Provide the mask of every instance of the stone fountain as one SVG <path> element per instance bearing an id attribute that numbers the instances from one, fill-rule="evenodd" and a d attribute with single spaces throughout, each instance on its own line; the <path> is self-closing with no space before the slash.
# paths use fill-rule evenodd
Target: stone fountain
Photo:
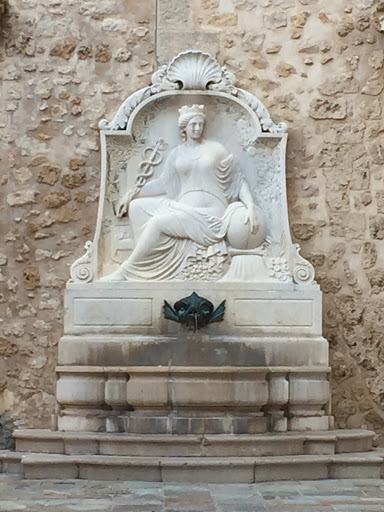
<path id="1" fill-rule="evenodd" d="M 205 52 L 187 50 L 154 73 L 151 84 L 128 96 L 111 122 L 101 121 L 102 167 L 99 206 L 94 239 L 86 243 L 86 253 L 73 263 L 65 297 L 66 309 L 64 336 L 60 339 L 57 372 L 57 408 L 52 431 L 16 431 L 17 450 L 47 453 L 26 454 L 21 462 L 28 478 L 47 478 L 56 470 L 63 477 L 209 481 L 253 481 L 272 479 L 346 477 L 352 475 L 376 476 L 383 459 L 374 455 L 354 457 L 348 453 L 370 451 L 374 433 L 361 431 L 333 431 L 329 382 L 328 342 L 322 336 L 321 292 L 311 264 L 300 255 L 300 247 L 291 240 L 287 207 L 285 169 L 287 124 L 275 124 L 261 101 L 249 92 L 237 87 L 235 76 Z"/>

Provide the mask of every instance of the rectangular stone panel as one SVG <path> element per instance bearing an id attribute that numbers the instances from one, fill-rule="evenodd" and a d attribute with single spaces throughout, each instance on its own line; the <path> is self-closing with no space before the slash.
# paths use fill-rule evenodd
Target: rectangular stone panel
<path id="1" fill-rule="evenodd" d="M 136 298 L 107 298 L 75 298 L 73 310 L 74 325 L 103 326 L 152 326 L 152 299 Z"/>
<path id="2" fill-rule="evenodd" d="M 67 286 L 65 303 L 66 307 L 65 334 L 128 334 L 178 336 L 184 336 L 185 330 L 183 326 L 164 318 L 163 311 L 164 299 L 173 306 L 176 301 L 191 294 L 191 285 L 184 281 L 132 282 L 127 281 L 114 283 L 100 282 L 82 284 L 72 283 Z M 227 301 L 223 321 L 210 324 L 204 328 L 205 333 L 212 335 L 238 336 L 243 335 L 257 336 L 276 335 L 299 337 L 304 335 L 321 336 L 321 293 L 318 285 L 296 285 L 289 283 L 241 283 L 243 284 L 222 282 L 212 283 L 203 281 L 194 283 L 193 288 L 195 292 L 211 301 L 216 308 L 223 300 Z"/>
<path id="3" fill-rule="evenodd" d="M 238 326 L 250 327 L 249 326 L 261 327 L 284 326 L 290 327 L 294 326 L 309 327 L 313 324 L 313 300 L 281 300 L 271 299 L 267 300 L 261 299 L 237 299 L 235 302 L 235 324 Z"/>

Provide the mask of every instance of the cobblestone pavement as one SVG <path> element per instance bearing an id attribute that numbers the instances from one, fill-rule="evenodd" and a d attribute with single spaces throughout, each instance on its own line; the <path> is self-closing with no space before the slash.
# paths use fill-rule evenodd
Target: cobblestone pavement
<path id="1" fill-rule="evenodd" d="M 28 481 L 13 475 L 0 475 L 0 512 L 99 512 L 267 512 L 384 512 L 384 481 L 376 480 L 330 480 L 311 482 L 280 482 L 256 484 L 168 484 L 140 482 L 108 482 L 77 480 Z"/>

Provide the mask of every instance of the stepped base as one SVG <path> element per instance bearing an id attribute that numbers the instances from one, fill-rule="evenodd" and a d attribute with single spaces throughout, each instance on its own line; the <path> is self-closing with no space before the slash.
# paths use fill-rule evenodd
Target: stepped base
<path id="1" fill-rule="evenodd" d="M 28 479 L 58 479 L 62 480 L 75 478 L 97 480 L 132 480 L 156 482 L 224 483 L 251 483 L 267 481 L 298 480 L 311 480 L 335 478 L 376 478 L 383 477 L 384 452 L 373 452 L 354 454 L 282 456 L 270 457 L 160 457 L 129 457 L 90 455 L 69 456 L 65 455 L 28 453 L 20 456 L 22 474 Z"/>
<path id="2" fill-rule="evenodd" d="M 167 457 L 232 457 L 253 456 L 257 457 L 295 455 L 329 455 L 354 452 L 367 452 L 371 450 L 375 432 L 364 430 L 342 430 L 295 433 L 248 435 L 146 435 L 67 432 L 54 432 L 46 430 L 19 430 L 14 432 L 16 443 L 16 450 L 22 452 L 35 452 L 71 455 L 107 455 Z"/>
<path id="3" fill-rule="evenodd" d="M 42 430 L 21 430 L 14 433 L 17 452 L 0 451 L 1 470 L 6 473 L 19 473 L 30 479 L 56 479 L 135 480 L 158 482 L 225 483 L 248 483 L 283 480 L 312 480 L 330 478 L 380 478 L 384 473 L 384 450 L 372 450 L 374 432 L 362 430 L 344 430 L 298 433 L 250 435 L 210 435 L 196 436 L 111 434 L 99 433 L 57 432 Z"/>

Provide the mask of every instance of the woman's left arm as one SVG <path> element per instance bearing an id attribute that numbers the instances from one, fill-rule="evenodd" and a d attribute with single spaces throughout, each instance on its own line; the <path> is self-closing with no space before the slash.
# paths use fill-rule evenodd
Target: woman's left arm
<path id="1" fill-rule="evenodd" d="M 257 215 L 256 208 L 254 202 L 248 183 L 243 179 L 240 190 L 239 194 L 239 198 L 242 203 L 246 206 L 248 214 L 245 223 L 249 222 L 251 231 L 253 233 L 255 232 L 257 224 Z"/>

